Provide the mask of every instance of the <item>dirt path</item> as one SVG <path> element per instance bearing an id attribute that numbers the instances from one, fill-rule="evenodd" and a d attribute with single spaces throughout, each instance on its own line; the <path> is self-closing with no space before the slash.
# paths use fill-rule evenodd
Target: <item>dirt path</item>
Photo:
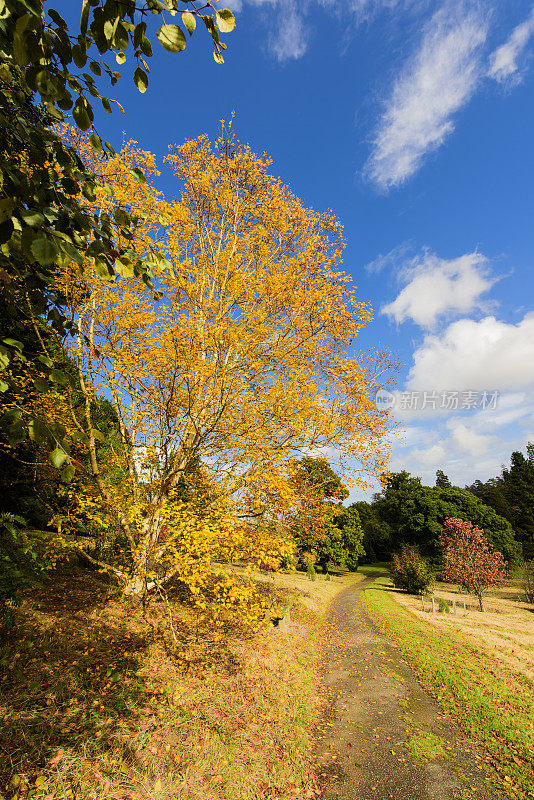
<path id="1" fill-rule="evenodd" d="M 422 688 L 397 646 L 377 629 L 369 618 L 359 598 L 360 592 L 369 586 L 375 578 L 369 578 L 339 593 L 330 607 L 325 633 L 324 681 L 327 698 L 324 726 L 316 744 L 316 754 L 324 800 L 446 800 L 476 798 L 480 800 L 495 800 L 501 796 L 489 783 L 477 747 L 450 724 L 438 705 Z"/>

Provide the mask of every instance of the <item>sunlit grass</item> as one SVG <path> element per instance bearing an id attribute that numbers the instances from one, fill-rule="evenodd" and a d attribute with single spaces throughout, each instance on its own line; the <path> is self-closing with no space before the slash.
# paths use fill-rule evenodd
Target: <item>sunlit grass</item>
<path id="1" fill-rule="evenodd" d="M 358 565 L 357 571 L 367 577 L 376 575 L 381 573 L 388 572 L 389 568 L 389 562 L 376 562 L 372 564 L 368 564 Z"/>
<path id="2" fill-rule="evenodd" d="M 534 710 L 532 682 L 519 673 L 513 671 L 485 651 L 463 641 L 453 632 L 447 629 L 447 635 L 399 606 L 381 586 L 384 578 L 365 591 L 363 598 L 371 616 L 383 630 L 397 641 L 422 682 L 435 696 L 444 709 L 471 735 L 485 745 L 490 761 L 501 775 L 505 789 L 512 796 L 525 798 L 534 796 L 534 768 L 532 756 L 534 749 Z"/>

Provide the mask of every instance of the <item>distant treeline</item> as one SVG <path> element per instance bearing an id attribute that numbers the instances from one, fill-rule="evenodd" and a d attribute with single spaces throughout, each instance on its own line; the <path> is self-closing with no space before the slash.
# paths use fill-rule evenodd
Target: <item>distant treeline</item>
<path id="1" fill-rule="evenodd" d="M 364 561 L 388 560 L 403 543 L 417 545 L 423 555 L 432 559 L 439 558 L 439 536 L 446 518 L 453 517 L 469 521 L 483 529 L 489 541 L 512 563 L 534 558 L 534 444 L 528 443 L 526 456 L 520 450 L 512 453 L 509 468 L 503 466 L 500 477 L 491 478 L 484 483 L 479 480 L 464 488 L 453 486 L 442 470 L 437 470 L 435 486 L 424 486 L 420 477 L 413 477 L 406 471 L 390 474 L 382 491 L 376 494 L 371 502 L 360 501 L 350 506 L 358 512 L 364 533 L 363 544 L 365 552 Z"/>

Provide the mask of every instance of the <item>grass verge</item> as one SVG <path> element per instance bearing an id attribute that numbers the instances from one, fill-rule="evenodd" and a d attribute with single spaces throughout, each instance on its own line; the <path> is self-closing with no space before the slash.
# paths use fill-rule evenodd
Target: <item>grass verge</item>
<path id="1" fill-rule="evenodd" d="M 389 562 L 377 562 L 373 564 L 365 564 L 358 566 L 358 573 L 360 573 L 366 577 L 371 577 L 381 573 L 387 572 L 389 569 Z"/>
<path id="2" fill-rule="evenodd" d="M 427 731 L 417 731 L 406 741 L 406 747 L 411 750 L 414 756 L 425 761 L 448 757 L 445 747 L 446 743 L 443 738 Z"/>
<path id="3" fill-rule="evenodd" d="M 363 598 L 370 615 L 385 633 L 395 639 L 410 662 L 421 682 L 463 729 L 485 746 L 489 761 L 496 769 L 503 781 L 503 789 L 509 797 L 534 798 L 534 704 L 532 700 L 532 683 L 524 676 L 509 669 L 501 662 L 491 657 L 487 652 L 464 641 L 451 630 L 447 630 L 447 635 L 403 608 L 391 598 L 383 586 L 387 579 L 380 579 L 365 591 Z"/>
<path id="4" fill-rule="evenodd" d="M 315 672 L 321 616 L 330 598 L 346 584 L 346 580 L 311 583 L 303 576 L 286 575 L 263 580 L 271 596 L 285 606 L 291 605 L 292 622 L 285 634 L 271 628 L 253 637 L 237 625 L 228 625 L 222 632 L 200 625 L 193 609 L 180 598 L 171 602 L 177 643 L 169 635 L 166 608 L 153 601 L 144 616 L 140 608 L 114 598 L 96 575 L 81 572 L 55 577 L 49 585 L 28 595 L 20 611 L 18 624 L 0 645 L 0 718 L 0 798 L 62 800 L 240 800 L 311 798 L 315 796 L 309 741 L 317 701 Z"/>

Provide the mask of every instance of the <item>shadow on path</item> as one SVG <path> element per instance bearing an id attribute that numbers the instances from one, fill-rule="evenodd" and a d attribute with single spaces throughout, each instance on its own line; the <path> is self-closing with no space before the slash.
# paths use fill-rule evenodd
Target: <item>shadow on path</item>
<path id="1" fill-rule="evenodd" d="M 433 698 L 424 691 L 396 645 L 379 631 L 369 618 L 359 596 L 377 578 L 378 574 L 340 592 L 331 605 L 325 628 L 323 676 L 326 698 L 326 708 L 322 731 L 317 737 L 315 753 L 324 800 L 465 800 L 472 798 L 495 800 L 501 795 L 490 785 L 482 760 L 482 751 L 452 725 Z"/>

